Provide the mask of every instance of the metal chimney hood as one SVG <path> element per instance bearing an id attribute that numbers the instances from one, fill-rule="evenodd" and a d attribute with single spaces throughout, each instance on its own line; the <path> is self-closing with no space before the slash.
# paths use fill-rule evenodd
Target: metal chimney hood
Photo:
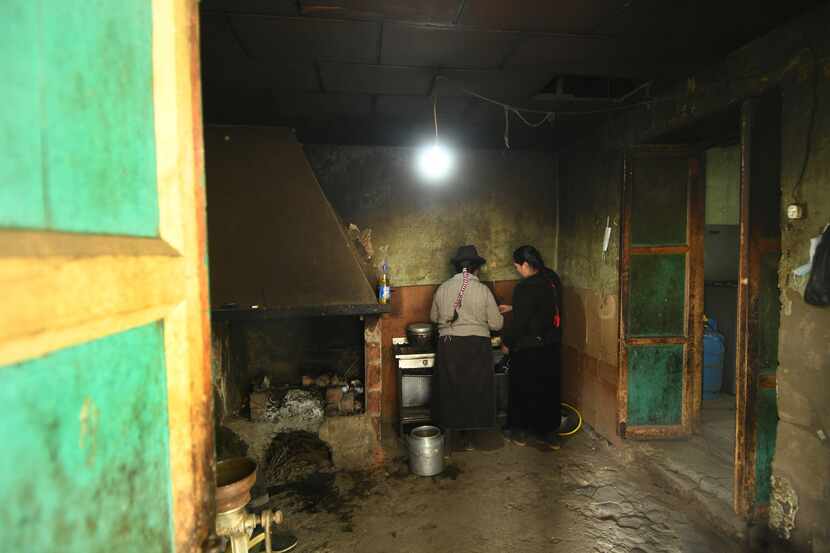
<path id="1" fill-rule="evenodd" d="M 289 129 L 280 127 L 207 127 L 205 131 L 208 238 L 211 302 L 214 320 L 278 318 L 296 316 L 351 315 L 375 314 L 389 311 L 389 306 L 380 304 L 340 221 L 322 191 L 300 145 Z"/>

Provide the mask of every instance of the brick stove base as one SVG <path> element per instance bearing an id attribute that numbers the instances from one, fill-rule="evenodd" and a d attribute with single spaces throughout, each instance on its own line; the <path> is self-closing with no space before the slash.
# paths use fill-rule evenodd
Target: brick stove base
<path id="1" fill-rule="evenodd" d="M 365 457 L 376 464 L 384 462 L 384 451 L 382 447 L 382 429 L 381 418 L 383 393 L 382 362 L 382 326 L 380 316 L 365 316 L 364 321 L 364 348 L 365 376 L 366 412 L 364 416 L 366 423 L 363 431 L 373 433 L 373 440 L 366 442 L 366 447 L 372 451 Z"/>

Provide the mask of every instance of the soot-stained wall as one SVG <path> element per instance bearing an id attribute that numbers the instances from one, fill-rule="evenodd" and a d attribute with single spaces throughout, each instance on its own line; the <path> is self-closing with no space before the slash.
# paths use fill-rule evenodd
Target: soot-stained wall
<path id="1" fill-rule="evenodd" d="M 414 148 L 306 145 L 305 152 L 327 197 L 344 224 L 354 223 L 362 229 L 371 229 L 373 246 L 378 259 L 381 247 L 387 246 L 392 286 L 438 284 L 451 275 L 450 259 L 458 246 L 473 243 L 488 261 L 482 275 L 485 280 L 517 279 L 511 261 L 512 250 L 528 242 L 539 248 L 549 265 L 553 265 L 556 253 L 556 202 L 555 163 L 553 154 L 531 152 L 465 149 L 456 152 L 452 173 L 444 181 L 430 182 L 419 175 L 415 167 L 418 150 Z"/>
<path id="2" fill-rule="evenodd" d="M 618 284 L 620 185 L 622 152 L 585 150 L 565 153 L 560 158 L 561 217 L 560 221 L 559 270 L 564 286 L 563 349 L 563 390 L 565 399 L 579 404 L 586 420 L 607 438 L 617 441 L 616 421 L 618 316 Z M 602 247 L 606 222 L 613 228 L 608 250 L 604 255 Z"/>
<path id="3" fill-rule="evenodd" d="M 393 292 L 393 312 L 383 317 L 383 415 L 393 419 L 397 410 L 391 337 L 404 335 L 405 325 L 427 319 L 434 287 L 452 274 L 449 261 L 458 246 L 473 243 L 488 261 L 481 275 L 484 281 L 493 281 L 500 301 L 509 302 L 512 287 L 518 277 L 510 260 L 513 249 L 528 242 L 539 248 L 549 265 L 555 266 L 557 214 L 556 172 L 553 154 L 514 151 L 458 150 L 452 175 L 442 182 L 426 182 L 416 171 L 416 148 L 307 145 L 303 149 L 325 194 L 344 226 L 351 223 L 372 231 L 371 240 L 375 254 L 372 264 L 380 263 L 382 246 L 387 246 Z M 255 374 L 268 374 L 274 382 L 299 381 L 306 349 L 322 336 L 306 321 L 289 320 L 269 323 L 238 325 L 235 334 L 224 328 L 223 339 L 214 341 L 214 363 L 218 377 L 217 402 L 229 412 L 239 408 L 242 394 Z M 279 248 L 279 237 L 269 239 L 276 252 Z"/>
<path id="4" fill-rule="evenodd" d="M 567 325 L 565 329 L 566 349 L 581 375 L 568 393 L 580 393 L 587 419 L 605 433 L 613 430 L 609 413 L 588 406 L 599 397 L 616 402 L 609 383 L 615 380 L 617 357 L 605 335 L 614 335 L 618 318 L 618 227 L 623 151 L 631 145 L 653 141 L 664 133 L 689 127 L 705 116 L 724 112 L 745 99 L 777 86 L 783 96 L 781 189 L 782 253 L 779 266 L 781 305 L 777 389 L 779 422 L 773 464 L 773 493 L 769 508 L 772 525 L 792 540 L 796 551 L 824 551 L 830 548 L 830 443 L 830 339 L 830 308 L 811 307 L 802 300 L 805 279 L 792 276 L 792 269 L 807 261 L 809 238 L 816 235 L 830 220 L 830 36 L 825 30 L 830 26 L 830 7 L 826 6 L 786 25 L 733 53 L 720 63 L 693 76 L 668 93 L 666 99 L 611 117 L 599 131 L 559 154 L 561 198 L 559 269 L 565 285 Z M 609 213 L 614 224 L 614 245 L 604 260 L 600 248 L 601 230 Z M 807 204 L 808 216 L 803 220 L 787 222 L 783 207 L 795 200 Z"/>
<path id="5" fill-rule="evenodd" d="M 557 203 L 555 158 L 552 154 L 529 152 L 468 149 L 457 151 L 452 174 L 444 181 L 425 181 L 416 170 L 417 148 L 305 145 L 306 155 L 327 197 L 344 224 L 356 224 L 362 229 L 370 229 L 376 264 L 381 261 L 381 248 L 387 246 L 392 286 L 392 313 L 383 317 L 383 416 L 391 421 L 396 416 L 397 404 L 392 338 L 405 335 L 406 324 L 427 320 L 435 286 L 450 276 L 453 271 L 449 261 L 459 245 L 474 244 L 488 261 L 480 277 L 493 286 L 499 301 L 510 303 L 512 288 L 518 278 L 512 265 L 511 252 L 522 244 L 533 244 L 539 249 L 548 265 L 555 267 L 557 242 Z"/>

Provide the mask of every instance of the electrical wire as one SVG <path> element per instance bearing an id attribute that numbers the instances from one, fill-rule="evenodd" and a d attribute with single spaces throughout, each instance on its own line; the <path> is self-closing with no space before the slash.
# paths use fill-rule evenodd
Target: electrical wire
<path id="1" fill-rule="evenodd" d="M 505 127 L 504 132 L 504 141 L 506 149 L 510 149 L 509 138 L 509 110 L 506 108 L 504 108 Z"/>
<path id="2" fill-rule="evenodd" d="M 433 95 L 433 115 L 434 119 L 435 137 L 436 145 L 438 142 L 438 128 L 437 105 L 437 95 Z"/>
<path id="3" fill-rule="evenodd" d="M 535 128 L 541 127 L 544 124 L 555 117 L 555 113 L 551 112 L 545 115 L 540 121 L 536 123 L 532 123 L 523 116 L 520 111 L 516 110 L 512 110 L 523 123 L 530 127 Z"/>
<path id="4" fill-rule="evenodd" d="M 626 104 L 608 108 L 593 110 L 566 111 L 558 110 L 542 110 L 517 106 L 494 99 L 478 93 L 467 88 L 462 85 L 458 88 L 466 94 L 491 104 L 499 106 L 517 115 L 523 123 L 534 128 L 539 127 L 551 120 L 557 115 L 586 115 L 608 113 L 624 110 L 643 105 L 650 105 L 660 101 L 674 100 L 670 97 L 652 99 L 645 101 Z M 539 122 L 531 123 L 521 113 L 528 113 L 539 114 L 544 116 Z M 645 83 L 625 96 L 629 98 L 632 93 L 638 92 L 652 83 Z M 435 79 L 452 80 L 443 75 L 438 75 Z"/>
<path id="5" fill-rule="evenodd" d="M 556 110 L 543 110 L 512 105 L 481 94 L 467 88 L 461 82 L 456 82 L 460 90 L 465 94 L 483 101 L 500 107 L 504 110 L 505 120 L 504 140 L 506 149 L 509 149 L 509 125 L 510 113 L 514 113 L 522 123 L 532 128 L 538 128 L 547 123 L 554 124 L 557 115 L 564 115 L 571 116 L 608 114 L 644 106 L 652 107 L 659 103 L 676 101 L 682 94 L 654 98 L 650 97 L 650 88 L 653 82 L 648 81 L 630 91 L 621 97 L 611 100 L 618 105 L 601 109 L 572 111 Z M 815 117 L 818 101 L 818 61 L 814 50 L 808 41 L 807 50 L 811 53 L 813 62 L 813 99 L 811 107 L 810 120 L 806 140 L 805 153 L 799 177 L 793 188 L 794 201 L 798 201 L 801 187 L 811 153 L 815 122 Z M 727 80 L 709 83 L 714 84 L 766 77 L 765 74 L 748 74 L 735 77 Z M 637 102 L 623 103 L 645 89 L 650 99 Z M 522 114 L 538 114 L 544 116 L 538 121 L 532 122 Z M 437 141 L 437 98 L 434 96 L 434 115 Z M 453 80 L 443 75 L 436 75 L 435 80 L 441 79 L 452 82 Z"/>
<path id="6" fill-rule="evenodd" d="M 622 96 L 612 101 L 620 105 L 600 109 L 571 111 L 557 110 L 543 110 L 512 105 L 481 94 L 467 88 L 460 83 L 458 88 L 465 94 L 491 104 L 496 105 L 513 113 L 525 124 L 536 129 L 549 121 L 554 122 L 556 115 L 578 116 L 583 115 L 593 115 L 613 113 L 627 110 L 642 106 L 653 106 L 659 103 L 675 101 L 683 95 L 678 94 L 629 103 L 622 103 L 643 90 L 648 90 L 654 82 L 648 81 Z M 812 54 L 814 66 L 814 104 L 811 110 L 811 119 L 809 137 L 812 137 L 815 120 L 815 106 L 818 102 L 818 62 L 813 47 L 809 45 L 805 48 Z M 768 78 L 768 73 L 749 73 L 718 81 L 713 81 L 706 83 L 711 85 L 763 78 Z M 544 116 L 539 122 L 533 123 L 523 116 L 523 113 L 530 114 L 538 114 Z M 453 82 L 450 78 L 444 75 L 437 75 L 435 79 L 441 79 Z M 809 150 L 805 156 L 805 168 Z"/>
<path id="7" fill-rule="evenodd" d="M 510 149 L 509 136 L 510 113 L 515 114 L 519 120 L 527 126 L 533 128 L 538 128 L 549 122 L 553 126 L 557 114 L 572 115 L 585 115 L 607 113 L 629 109 L 642 105 L 651 105 L 659 100 L 657 99 L 648 101 L 622 105 L 616 107 L 599 110 L 567 111 L 547 111 L 520 107 L 498 101 L 468 89 L 460 84 L 460 90 L 466 94 L 488 103 L 502 107 L 504 111 L 504 143 L 506 149 Z M 652 82 L 647 82 L 628 93 L 620 101 L 629 98 L 641 90 L 650 86 Z M 544 116 L 538 121 L 532 123 L 521 112 L 540 114 Z M 436 123 L 436 141 L 437 139 L 437 115 L 435 115 L 435 105 L 437 101 L 434 96 L 434 116 Z M 436 79 L 452 80 L 439 74 Z M 671 98 L 658 99 L 663 101 Z"/>

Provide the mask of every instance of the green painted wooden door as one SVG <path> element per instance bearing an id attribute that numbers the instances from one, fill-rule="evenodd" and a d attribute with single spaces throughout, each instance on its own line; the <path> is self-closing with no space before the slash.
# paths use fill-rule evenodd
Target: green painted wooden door
<path id="1" fill-rule="evenodd" d="M 691 321 L 699 320 L 702 297 L 702 268 L 700 252 L 701 199 L 698 162 L 685 147 L 667 146 L 643 146 L 630 151 L 626 158 L 624 188 L 621 275 L 621 324 L 619 410 L 620 434 L 627 437 L 665 437 L 689 434 L 696 414 L 695 395 L 700 392 L 693 374 L 699 370 L 698 328 Z"/>
<path id="2" fill-rule="evenodd" d="M 191 401 L 187 388 L 201 374 L 202 354 L 187 344 L 198 342 L 200 313 L 205 311 L 203 234 L 198 224 L 198 188 L 178 178 L 180 166 L 162 161 L 182 145 L 176 136 L 166 135 L 160 148 L 156 109 L 161 101 L 171 119 L 176 117 L 174 90 L 161 87 L 170 77 L 158 71 L 158 62 L 175 75 L 175 56 L 163 58 L 164 50 L 190 29 L 167 20 L 167 27 L 158 28 L 155 10 L 188 12 L 184 2 L 133 0 L 5 0 L 0 3 L 0 99 L 0 283 L 5 291 L 0 312 L 0 444 L 0 544 L 8 551 L 159 552 L 192 549 L 181 536 L 199 534 L 180 492 L 193 477 L 192 454 L 209 449 L 209 441 L 191 448 L 190 424 L 210 408 L 206 400 Z M 174 418 L 190 441 L 173 443 Z"/>

